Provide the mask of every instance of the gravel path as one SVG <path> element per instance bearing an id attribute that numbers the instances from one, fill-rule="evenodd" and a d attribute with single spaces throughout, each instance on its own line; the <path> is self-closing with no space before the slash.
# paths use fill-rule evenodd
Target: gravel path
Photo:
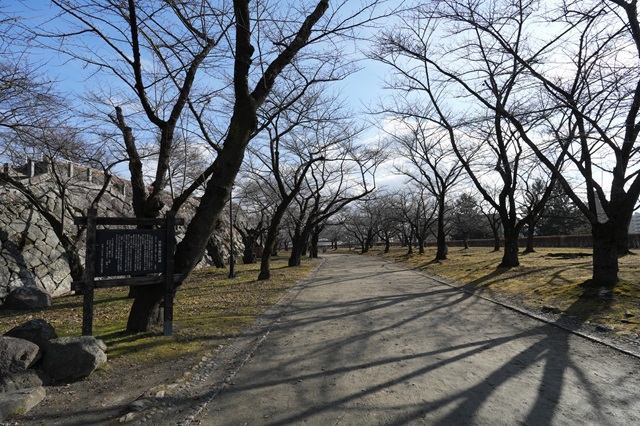
<path id="1" fill-rule="evenodd" d="M 314 278 L 302 288 L 282 317 L 260 332 L 248 333 L 254 344 L 236 348 L 234 354 L 247 362 L 230 361 L 226 380 L 214 377 L 208 378 L 209 391 L 183 400 L 192 409 L 182 411 L 183 424 L 190 422 L 205 425 L 396 425 L 413 424 L 448 425 L 640 425 L 640 360 L 605 346 L 429 279 L 423 275 L 371 257 L 333 254 L 326 256 L 326 263 Z M 155 424 L 180 424 L 174 414 L 148 420 Z"/>

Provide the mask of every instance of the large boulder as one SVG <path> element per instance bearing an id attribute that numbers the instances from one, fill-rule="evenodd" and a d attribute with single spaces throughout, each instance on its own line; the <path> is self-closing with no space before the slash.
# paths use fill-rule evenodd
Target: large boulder
<path id="1" fill-rule="evenodd" d="M 90 336 L 82 336 L 80 337 L 66 337 L 53 339 L 48 342 L 45 349 L 42 364 L 42 369 L 55 380 L 66 381 L 73 381 L 88 376 L 100 365 L 107 361 L 106 350 L 106 345 L 102 341 Z"/>
<path id="2" fill-rule="evenodd" d="M 9 373 L 27 369 L 33 365 L 39 358 L 41 353 L 40 349 L 36 344 L 26 340 L 7 336 L 0 336 L 0 372 Z"/>
<path id="3" fill-rule="evenodd" d="M 34 343 L 43 349 L 48 341 L 58 337 L 53 326 L 52 327 L 49 323 L 42 319 L 35 319 L 13 328 L 4 334 L 7 336 L 20 338 Z"/>
<path id="4" fill-rule="evenodd" d="M 35 287 L 18 287 L 9 293 L 2 306 L 3 309 L 14 310 L 31 310 L 42 309 L 51 306 L 51 295 L 42 289 Z"/>
<path id="5" fill-rule="evenodd" d="M 45 398 L 46 392 L 44 388 L 40 386 L 35 388 L 23 389 L 11 392 L 1 393 L 0 396 L 0 421 L 3 421 L 13 416 L 25 413 L 38 404 Z"/>

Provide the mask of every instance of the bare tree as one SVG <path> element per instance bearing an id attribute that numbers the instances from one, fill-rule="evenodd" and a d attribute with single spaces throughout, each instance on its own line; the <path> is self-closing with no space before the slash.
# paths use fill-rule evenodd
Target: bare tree
<path id="1" fill-rule="evenodd" d="M 295 206 L 291 214 L 294 225 L 292 235 L 292 247 L 288 266 L 299 266 L 302 255 L 309 242 L 309 238 L 314 232 L 317 237 L 325 225 L 327 220 L 355 201 L 365 198 L 375 190 L 375 174 L 378 167 L 385 158 L 383 146 L 358 145 L 351 139 L 348 144 L 344 144 L 324 161 L 313 165 L 305 180 L 304 188 L 298 194 L 295 200 Z"/>
<path id="2" fill-rule="evenodd" d="M 153 1 L 141 3 L 132 0 L 117 3 L 92 0 L 52 0 L 65 17 L 79 26 L 65 34 L 56 33 L 66 41 L 60 50 L 96 68 L 98 72 L 107 71 L 120 80 L 119 92 L 126 101 L 121 106 L 113 96 L 112 121 L 122 132 L 134 189 L 134 210 L 138 216 L 158 216 L 163 206 L 161 195 L 166 186 L 176 131 L 182 117 L 188 115 L 197 123 L 191 130 L 207 142 L 214 157 L 201 175 L 172 202 L 170 209 L 176 212 L 196 189 L 203 188 L 197 209 L 175 254 L 175 269 L 186 278 L 203 254 L 208 240 L 229 198 L 231 189 L 242 163 L 247 144 L 260 128 L 258 109 L 266 102 L 285 68 L 291 67 L 311 73 L 323 62 L 341 60 L 340 55 L 323 47 L 340 45 L 342 37 L 351 36 L 355 28 L 376 18 L 376 0 L 346 12 L 345 1 L 329 9 L 329 0 L 301 4 L 294 8 L 277 8 L 275 4 L 251 3 L 245 0 L 214 4 L 205 0 L 178 2 Z M 130 315 L 127 330 L 142 331 L 161 320 L 159 313 L 163 293 L 160 287 L 139 287 Z M 143 176 L 142 158 L 136 141 L 149 132 L 158 134 L 159 144 L 153 160 L 154 178 L 148 191 Z M 307 48 L 312 44 L 319 46 L 315 51 Z"/>
<path id="3" fill-rule="evenodd" d="M 483 216 L 485 217 L 493 235 L 494 245 L 493 251 L 495 252 L 500 251 L 501 245 L 501 237 L 500 233 L 501 229 L 501 219 L 498 213 L 491 204 L 484 201 L 477 204 Z"/>
<path id="4" fill-rule="evenodd" d="M 0 5 L 0 157 L 10 166 L 0 172 L 0 182 L 11 186 L 22 194 L 33 210 L 37 211 L 51 227 L 66 253 L 72 279 L 80 281 L 85 271 L 78 247 L 85 229 L 69 226 L 69 219 L 78 214 L 79 206 L 70 202 L 69 192 L 87 192 L 86 182 L 73 175 L 74 162 L 90 168 L 102 169 L 104 176 L 100 190 L 92 189 L 95 195 L 89 204 L 96 207 L 110 183 L 109 159 L 100 148 L 101 140 L 90 142 L 80 134 L 86 131 L 79 121 L 72 122 L 73 116 L 72 101 L 55 90 L 55 82 L 43 72 L 41 66 L 33 65 L 30 53 L 34 45 L 34 37 L 25 18 L 11 13 L 6 7 Z M 28 179 L 19 173 L 13 173 L 14 169 L 24 165 L 27 161 L 39 165 L 42 173 L 38 184 L 31 182 L 33 169 L 27 173 Z M 60 199 L 60 209 L 54 208 L 46 201 L 53 195 Z"/>
<path id="5" fill-rule="evenodd" d="M 369 199 L 364 199 L 348 207 L 350 208 L 344 212 L 345 216 L 343 224 L 347 234 L 353 237 L 356 242 L 361 246 L 361 253 L 366 253 L 372 248 L 379 224 L 379 218 L 378 211 L 375 200 Z"/>
<path id="6" fill-rule="evenodd" d="M 504 234 L 505 248 L 500 267 L 518 267 L 518 239 L 520 231 L 530 218 L 519 216 L 518 208 L 521 182 L 529 177 L 535 166 L 531 155 L 525 148 L 529 146 L 525 139 L 534 137 L 526 133 L 545 118 L 536 105 L 527 102 L 530 91 L 519 91 L 529 80 L 525 67 L 496 48 L 496 41 L 487 41 L 478 32 L 466 31 L 464 18 L 457 21 L 456 7 L 464 7 L 463 3 L 442 1 L 412 9 L 398 27 L 386 32 L 380 39 L 380 49 L 372 56 L 393 68 L 396 78 L 392 83 L 397 90 L 424 96 L 423 100 L 427 105 L 420 114 L 446 134 L 456 156 L 482 196 L 500 215 Z M 526 48 L 522 35 L 505 25 L 502 29 L 519 47 Z M 454 114 L 450 104 L 462 97 L 468 105 L 466 111 Z M 486 188 L 496 181 L 500 181 L 500 191 L 496 199 Z M 532 212 L 539 212 L 550 193 L 552 186 L 548 182 L 545 195 Z M 436 35 L 449 30 L 448 43 L 436 43 Z M 511 110 L 518 111 L 518 124 L 514 124 L 504 111 Z M 553 165 L 560 171 L 564 160 L 564 152 L 554 160 Z M 446 21 L 456 24 L 446 29 L 442 26 Z M 491 11 L 502 11 L 498 8 L 486 8 Z M 482 9 L 482 5 L 473 3 L 477 7 Z"/>
<path id="7" fill-rule="evenodd" d="M 401 215 L 397 200 L 397 198 L 390 192 L 385 192 L 379 191 L 376 195 L 376 209 L 378 216 L 377 236 L 385 243 L 384 253 L 389 253 L 392 239 L 397 235 L 402 225 Z"/>
<path id="8" fill-rule="evenodd" d="M 270 278 L 270 257 L 276 242 L 281 222 L 288 208 L 305 184 L 307 176 L 313 164 L 329 160 L 333 152 L 339 151 L 341 145 L 349 144 L 357 131 L 352 121 L 348 119 L 340 103 L 336 98 L 322 95 L 322 87 L 304 86 L 301 94 L 289 105 L 275 93 L 263 112 L 266 118 L 264 145 L 257 144 L 251 151 L 260 164 L 254 171 L 254 176 L 278 199 L 268 227 L 265 242 L 265 249 L 261 261 L 260 280 Z M 262 138 L 256 138 L 257 143 Z"/>
<path id="9" fill-rule="evenodd" d="M 0 10 L 0 156 L 9 161 L 24 161 L 24 153 L 28 147 L 15 140 L 22 133 L 37 132 L 43 129 L 54 129 L 63 119 L 65 109 L 56 109 L 55 106 L 62 107 L 65 103 L 61 95 L 54 90 L 54 83 L 42 70 L 40 66 L 34 64 L 29 53 L 33 44 L 33 37 L 27 30 L 28 25 L 23 18 L 12 13 L 6 5 L 1 5 Z M 57 114 L 59 120 L 53 120 Z"/>
<path id="10" fill-rule="evenodd" d="M 465 249 L 469 248 L 468 239 L 485 238 L 487 229 L 487 225 L 481 220 L 482 214 L 479 209 L 477 200 L 469 193 L 463 192 L 453 201 L 450 215 L 451 217 L 452 237 L 455 239 L 462 239 Z"/>
<path id="11" fill-rule="evenodd" d="M 537 1 L 510 2 L 501 1 L 486 7 L 480 3 L 449 1 L 437 2 L 437 11 L 431 10 L 430 15 L 477 40 L 476 46 L 484 46 L 483 52 L 476 52 L 492 58 L 491 65 L 509 63 L 511 68 L 527 78 L 516 84 L 530 95 L 528 99 L 536 99 L 538 116 L 543 118 L 533 127 L 523 107 L 524 96 L 517 97 L 519 102 L 505 103 L 492 102 L 483 95 L 480 83 L 492 85 L 500 79 L 472 81 L 449 67 L 442 61 L 426 62 L 449 78 L 472 99 L 506 120 L 517 130 L 522 140 L 554 175 L 566 192 L 590 223 L 594 242 L 593 282 L 599 285 L 614 285 L 618 279 L 618 256 L 628 252 L 628 225 L 640 193 L 640 178 L 637 156 L 637 142 L 640 105 L 637 101 L 640 95 L 640 24 L 638 20 L 636 1 L 561 1 L 542 8 Z M 539 31 L 541 21 L 555 29 L 542 35 Z M 577 186 L 571 184 L 569 176 L 578 176 L 581 180 Z M 562 169 L 565 158 L 571 164 Z"/>
<path id="12" fill-rule="evenodd" d="M 445 225 L 447 213 L 448 195 L 459 181 L 464 170 L 463 166 L 452 150 L 447 139 L 447 134 L 442 132 L 439 126 L 431 126 L 428 121 L 413 113 L 405 113 L 409 118 L 401 120 L 402 127 L 391 135 L 399 148 L 399 156 L 407 162 L 395 168 L 396 170 L 417 185 L 423 186 L 429 194 L 433 196 L 437 203 L 436 253 L 435 260 L 445 260 L 447 256 L 446 233 Z M 415 107 L 411 110 L 416 111 Z"/>
<path id="13" fill-rule="evenodd" d="M 409 225 L 405 232 L 405 239 L 408 245 L 408 254 L 413 254 L 413 240 L 417 240 L 419 254 L 425 254 L 425 248 L 426 240 L 433 225 L 436 221 L 437 210 L 438 208 L 437 204 L 423 186 L 415 184 L 404 189 L 398 197 L 399 207 L 403 220 Z"/>
<path id="14" fill-rule="evenodd" d="M 54 232 L 65 252 L 68 260 L 71 276 L 74 281 L 81 281 L 84 274 L 84 266 L 80 254 L 80 246 L 85 228 L 71 226 L 73 217 L 82 213 L 81 206 L 72 201 L 71 193 L 91 193 L 96 194 L 87 202 L 90 207 L 96 208 L 111 183 L 111 175 L 108 168 L 104 170 L 97 191 L 95 183 L 88 183 L 84 176 L 78 177 L 75 172 L 76 164 L 66 159 L 61 161 L 60 154 L 75 159 L 84 160 L 84 164 L 96 163 L 87 161 L 87 157 L 81 154 L 88 147 L 79 140 L 76 134 L 67 132 L 68 129 L 36 129 L 32 126 L 28 132 L 18 132 L 15 136 L 14 141 L 20 140 L 21 145 L 39 147 L 40 161 L 29 160 L 29 164 L 38 164 L 42 170 L 36 182 L 32 182 L 31 170 L 25 175 L 18 173 L 12 173 L 12 169 L 0 172 L 0 182 L 10 185 L 22 194 L 31 207 L 41 215 Z M 60 200 L 60 209 L 53 208 L 47 201 L 52 195 Z M 18 149 L 15 142 L 12 150 Z"/>

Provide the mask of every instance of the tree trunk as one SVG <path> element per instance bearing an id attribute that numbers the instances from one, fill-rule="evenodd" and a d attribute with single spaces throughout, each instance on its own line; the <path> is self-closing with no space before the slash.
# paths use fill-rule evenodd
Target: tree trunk
<path id="1" fill-rule="evenodd" d="M 224 268 L 225 266 L 224 260 L 219 247 L 217 243 L 211 238 L 210 238 L 207 244 L 207 252 L 211 258 L 216 268 Z"/>
<path id="2" fill-rule="evenodd" d="M 593 248 L 593 282 L 600 285 L 611 286 L 618 282 L 618 247 L 616 239 L 615 225 L 610 221 L 603 223 L 592 224 Z"/>
<path id="3" fill-rule="evenodd" d="M 292 237 L 292 243 L 291 252 L 288 263 L 288 267 L 300 266 L 301 258 L 304 254 L 304 244 L 302 240 L 303 238 L 300 230 L 297 229 Z"/>
<path id="4" fill-rule="evenodd" d="M 491 226 L 493 235 L 494 243 L 494 247 L 493 251 L 495 252 L 500 251 L 501 245 L 499 233 L 499 228 L 496 226 Z"/>
<path id="5" fill-rule="evenodd" d="M 227 136 L 224 147 L 212 165 L 213 170 L 195 214 L 189 224 L 182 240 L 177 246 L 174 258 L 176 273 L 180 273 L 186 276 L 191 272 L 206 250 L 206 246 L 230 197 L 231 191 L 235 178 L 243 160 L 245 148 L 256 125 L 255 116 L 255 111 L 252 104 L 246 104 L 241 106 L 237 106 L 230 124 L 231 131 Z M 163 318 L 158 316 L 163 295 L 163 286 L 140 286 L 135 292 L 136 296 L 130 312 L 126 331 L 135 332 L 148 331 L 152 325 L 161 324 Z M 182 284 L 177 282 L 176 287 Z"/>
<path id="6" fill-rule="evenodd" d="M 243 264 L 252 264 L 256 263 L 257 259 L 256 252 L 256 246 L 257 238 L 250 237 L 245 240 L 244 244 L 243 259 Z"/>
<path id="7" fill-rule="evenodd" d="M 260 271 L 258 276 L 258 280 L 266 280 L 270 278 L 270 259 L 273 254 L 275 247 L 276 243 L 277 227 L 280 226 L 274 223 L 275 219 L 275 215 L 271 223 L 264 243 L 264 247 L 263 254 L 261 260 L 261 264 Z"/>
<path id="8" fill-rule="evenodd" d="M 468 241 L 468 235 L 465 231 L 465 233 L 463 233 L 463 245 L 465 250 L 469 248 Z"/>
<path id="9" fill-rule="evenodd" d="M 390 238 L 386 237 L 388 238 L 385 238 L 385 246 L 384 253 L 389 253 L 390 249 Z"/>
<path id="10" fill-rule="evenodd" d="M 615 228 L 614 232 L 616 243 L 618 256 L 625 256 L 631 253 L 629 246 L 629 227 L 631 219 L 633 213 L 632 209 L 623 209 L 621 208 L 619 212 L 612 217 L 615 224 Z"/>
<path id="11" fill-rule="evenodd" d="M 533 220 L 532 218 L 531 222 L 528 227 L 527 232 L 527 244 L 526 248 L 523 253 L 526 254 L 535 252 L 534 247 L 534 243 L 535 225 Z"/>
<path id="12" fill-rule="evenodd" d="M 160 285 L 150 285 L 146 286 L 137 286 L 131 287 L 134 298 L 133 304 L 128 318 L 127 331 L 150 331 L 152 327 L 161 325 L 163 320 L 164 313 L 163 308 L 164 290 L 164 286 Z"/>
<path id="13" fill-rule="evenodd" d="M 425 252 L 425 238 L 418 237 L 418 250 L 419 254 L 424 254 Z"/>
<path id="14" fill-rule="evenodd" d="M 302 251 L 301 247 L 297 246 L 294 244 L 292 247 L 291 254 L 288 262 L 288 266 L 291 267 L 300 266 L 301 263 Z"/>
<path id="15" fill-rule="evenodd" d="M 270 259 L 275 250 L 277 256 L 277 243 L 278 231 L 282 219 L 290 202 L 290 199 L 289 202 L 282 202 L 277 208 L 270 222 L 265 241 L 263 253 L 261 260 L 261 267 L 258 280 L 265 280 L 270 278 Z M 286 248 L 286 240 L 285 242 L 285 250 Z"/>
<path id="16" fill-rule="evenodd" d="M 318 243 L 320 232 L 316 232 L 314 231 L 311 235 L 310 256 L 310 258 L 317 258 L 319 257 L 318 252 Z"/>
<path id="17" fill-rule="evenodd" d="M 369 249 L 373 248 L 374 236 L 375 236 L 374 231 L 374 230 L 370 228 L 370 229 L 367 230 L 366 243 L 367 251 L 368 253 Z"/>
<path id="18" fill-rule="evenodd" d="M 519 266 L 519 258 L 518 253 L 519 249 L 518 244 L 518 233 L 513 229 L 507 228 L 505 225 L 504 230 L 504 235 L 505 247 L 502 260 L 498 267 L 499 268 L 510 268 Z"/>
<path id="19" fill-rule="evenodd" d="M 444 204 L 444 200 L 441 200 L 439 204 L 439 210 L 437 222 L 437 249 L 436 253 L 435 260 L 446 260 L 448 251 L 446 241 L 446 235 L 444 223 L 445 208 Z"/>

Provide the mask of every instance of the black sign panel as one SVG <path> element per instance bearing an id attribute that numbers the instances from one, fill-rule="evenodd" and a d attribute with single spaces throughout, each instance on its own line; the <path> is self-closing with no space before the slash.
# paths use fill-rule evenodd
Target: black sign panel
<path id="1" fill-rule="evenodd" d="M 166 231 L 162 230 L 96 230 L 96 252 L 95 277 L 156 273 L 164 272 L 164 266 L 166 242 Z"/>

